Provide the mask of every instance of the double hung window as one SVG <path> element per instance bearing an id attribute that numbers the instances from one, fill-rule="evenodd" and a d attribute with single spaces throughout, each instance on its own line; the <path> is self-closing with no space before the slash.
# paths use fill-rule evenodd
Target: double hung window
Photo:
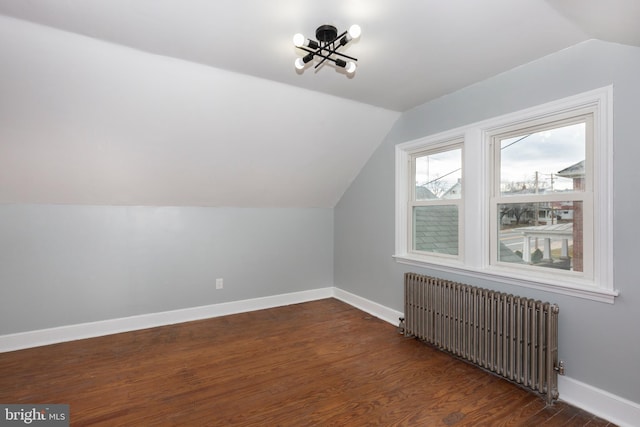
<path id="1" fill-rule="evenodd" d="M 588 109 L 584 112 L 572 111 L 567 115 L 559 114 L 550 119 L 503 128 L 489 136 L 492 155 L 492 184 L 490 201 L 491 217 L 491 260 L 493 264 L 532 270 L 553 269 L 555 273 L 593 279 L 593 169 L 592 165 L 593 125 L 593 113 Z"/>
<path id="2" fill-rule="evenodd" d="M 398 145 L 396 151 L 396 261 L 429 268 L 608 302 L 612 302 L 617 293 L 613 288 L 612 271 L 612 89 L 608 87 Z"/>
<path id="3" fill-rule="evenodd" d="M 460 141 L 456 141 L 416 152 L 411 154 L 411 184 L 408 210 L 411 224 L 410 245 L 412 252 L 436 255 L 454 258 L 458 258 L 460 254 L 462 231 L 460 224 L 462 208 L 462 145 Z"/>

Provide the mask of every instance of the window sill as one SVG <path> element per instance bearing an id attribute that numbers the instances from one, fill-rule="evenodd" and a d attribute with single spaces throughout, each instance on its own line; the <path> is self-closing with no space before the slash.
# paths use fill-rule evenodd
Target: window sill
<path id="1" fill-rule="evenodd" d="M 616 290 L 598 288 L 581 280 L 560 280 L 556 277 L 546 277 L 542 276 L 531 279 L 519 272 L 514 272 L 497 268 L 490 268 L 482 269 L 469 267 L 457 261 L 446 262 L 436 261 L 409 254 L 392 255 L 398 263 L 420 267 L 448 273 L 454 273 L 473 278 L 496 281 L 505 284 L 529 288 L 601 302 L 613 304 L 615 299 L 620 293 Z"/>

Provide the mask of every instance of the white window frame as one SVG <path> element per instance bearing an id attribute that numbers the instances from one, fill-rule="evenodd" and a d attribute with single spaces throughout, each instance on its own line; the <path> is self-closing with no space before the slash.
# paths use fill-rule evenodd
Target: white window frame
<path id="1" fill-rule="evenodd" d="M 613 272 L 613 128 L 613 86 L 605 87 L 433 135 L 396 145 L 396 173 L 395 258 L 397 262 L 439 271 L 536 289 L 609 303 L 613 303 L 618 291 L 614 289 Z M 491 138 L 508 127 L 526 123 L 550 121 L 559 115 L 575 115 L 584 110 L 593 111 L 594 144 L 592 148 L 593 222 L 593 257 L 592 272 L 583 276 L 553 274 L 543 271 L 529 271 L 492 264 L 490 251 L 491 237 L 491 200 L 493 184 Z M 456 139 L 463 139 L 464 217 L 460 222 L 463 233 L 460 255 L 456 260 L 413 253 L 409 244 L 410 225 L 408 207 L 411 173 L 410 158 L 413 153 Z"/>
<path id="2" fill-rule="evenodd" d="M 421 147 L 420 149 L 409 152 L 409 168 L 411 177 L 407 181 L 408 187 L 407 218 L 408 224 L 413 224 L 413 208 L 423 206 L 456 206 L 458 211 L 458 232 L 457 236 L 458 244 L 458 254 L 454 255 L 432 252 L 420 251 L 413 249 L 414 245 L 413 239 L 414 235 L 412 228 L 407 234 L 408 242 L 407 240 L 408 251 L 414 256 L 428 259 L 432 257 L 436 259 L 447 260 L 454 262 L 463 262 L 464 244 L 464 228 L 463 224 L 464 214 L 464 142 L 462 138 L 455 138 L 455 139 L 444 141 L 435 141 L 426 147 Z M 415 197 L 415 161 L 416 157 L 427 155 L 431 155 L 457 149 L 461 149 L 461 169 L 462 167 L 461 179 L 462 193 L 460 198 L 440 200 L 417 201 Z"/>
<path id="3" fill-rule="evenodd" d="M 515 126 L 509 126 L 486 133 L 490 146 L 492 163 L 490 168 L 492 175 L 490 194 L 490 265 L 516 273 L 528 271 L 536 275 L 565 275 L 567 279 L 574 278 L 581 278 L 588 282 L 593 282 L 593 260 L 595 256 L 593 251 L 594 233 L 588 230 L 593 230 L 593 219 L 595 215 L 593 203 L 593 147 L 594 134 L 593 119 L 596 112 L 592 106 L 584 109 L 575 109 L 528 123 L 520 123 Z M 557 269 L 551 270 L 535 266 L 517 265 L 498 261 L 498 229 L 497 206 L 502 203 L 516 203 L 531 202 L 535 200 L 541 202 L 560 201 L 583 202 L 584 216 L 584 230 L 582 238 L 584 249 L 584 267 L 582 272 L 577 272 Z M 528 128 L 530 133 L 577 123 L 585 123 L 585 187 L 583 191 L 537 195 L 514 196 L 510 195 L 501 195 L 500 188 L 500 158 L 499 139 L 510 132 L 521 134 Z"/>

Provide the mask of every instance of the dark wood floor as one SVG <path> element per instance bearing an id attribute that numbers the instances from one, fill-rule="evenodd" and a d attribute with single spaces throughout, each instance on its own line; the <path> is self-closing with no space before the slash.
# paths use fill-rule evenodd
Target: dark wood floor
<path id="1" fill-rule="evenodd" d="M 197 426 L 397 426 L 612 426 L 607 422 L 561 402 L 547 408 L 542 398 L 416 341 L 397 334 L 393 326 L 334 299 L 308 303 L 175 325 L 0 354 L 0 403 L 70 403 L 71 425 L 138 426 L 174 425 Z"/>

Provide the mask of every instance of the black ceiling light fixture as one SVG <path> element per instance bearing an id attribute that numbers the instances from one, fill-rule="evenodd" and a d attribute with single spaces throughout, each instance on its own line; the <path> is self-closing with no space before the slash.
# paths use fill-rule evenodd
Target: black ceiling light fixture
<path id="1" fill-rule="evenodd" d="M 337 51 L 351 41 L 359 38 L 361 34 L 361 30 L 360 26 L 354 24 L 348 30 L 339 34 L 335 26 L 326 24 L 317 28 L 316 33 L 316 40 L 307 39 L 304 35 L 299 33 L 294 35 L 293 40 L 294 45 L 299 49 L 307 53 L 305 56 L 296 59 L 295 66 L 297 70 L 304 70 L 308 63 L 312 61 L 315 57 L 321 58 L 317 63 L 314 68 L 318 68 L 328 60 L 334 63 L 337 67 L 342 68 L 349 74 L 353 74 L 357 67 L 356 65 L 357 59 Z"/>

